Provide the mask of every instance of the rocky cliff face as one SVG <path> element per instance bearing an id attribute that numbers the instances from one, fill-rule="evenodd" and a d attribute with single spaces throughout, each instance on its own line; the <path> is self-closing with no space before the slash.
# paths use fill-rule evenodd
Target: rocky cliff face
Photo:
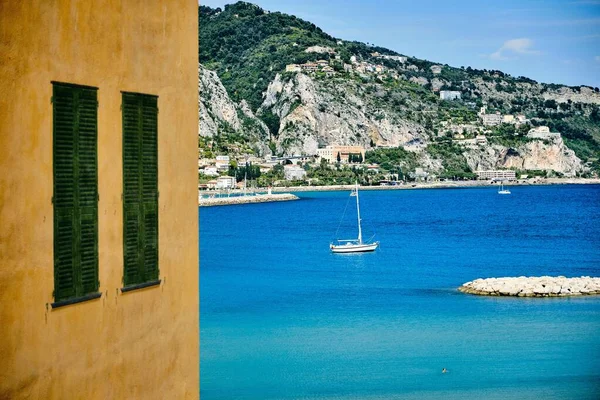
<path id="1" fill-rule="evenodd" d="M 427 135 L 423 126 L 401 118 L 387 107 L 372 100 L 385 95 L 385 92 L 373 93 L 373 98 L 365 95 L 365 90 L 358 83 L 333 78 L 329 79 L 314 79 L 302 73 L 299 73 L 285 80 L 278 74 L 268 87 L 259 113 L 268 110 L 280 117 L 279 132 L 276 139 L 277 150 L 290 154 L 315 154 L 319 145 L 335 144 L 344 145 L 361 145 L 368 148 L 373 144 L 381 145 L 398 146 L 426 141 Z"/>
<path id="2" fill-rule="evenodd" d="M 252 141 L 261 154 L 270 152 L 266 143 L 269 136 L 269 131 L 266 125 L 254 115 L 247 103 L 243 99 L 238 105 L 232 101 L 216 73 L 199 65 L 198 72 L 199 79 L 198 94 L 199 115 L 198 134 L 205 137 L 212 137 L 218 134 L 238 134 Z"/>
<path id="3" fill-rule="evenodd" d="M 470 146 L 463 154 L 469 166 L 473 171 L 480 170 L 506 169 L 513 168 L 521 170 L 552 170 L 571 177 L 583 170 L 582 162 L 571 149 L 567 148 L 560 137 L 548 140 L 532 140 L 514 147 L 507 147 L 499 145 L 479 146 Z"/>

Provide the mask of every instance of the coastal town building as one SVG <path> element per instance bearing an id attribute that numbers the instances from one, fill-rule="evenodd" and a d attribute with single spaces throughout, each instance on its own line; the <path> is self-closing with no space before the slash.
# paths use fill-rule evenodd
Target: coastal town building
<path id="1" fill-rule="evenodd" d="M 459 91 L 455 91 L 441 90 L 439 93 L 441 101 L 442 100 L 450 100 L 461 99 L 461 92 Z"/>
<path id="2" fill-rule="evenodd" d="M 516 121 L 514 116 L 509 114 L 502 116 L 502 123 L 514 124 Z"/>
<path id="3" fill-rule="evenodd" d="M 429 175 L 423 168 L 417 167 L 414 172 L 409 174 L 410 175 L 416 180 L 421 181 L 425 181 L 428 179 Z"/>
<path id="4" fill-rule="evenodd" d="M 219 173 L 216 166 L 208 166 L 201 169 L 200 168 L 200 172 L 207 176 L 218 176 L 219 174 Z"/>
<path id="5" fill-rule="evenodd" d="M 236 180 L 235 177 L 227 176 L 222 176 L 218 178 L 217 178 L 215 186 L 218 189 L 230 189 L 235 188 L 236 184 Z"/>
<path id="6" fill-rule="evenodd" d="M 529 130 L 526 136 L 529 138 L 536 139 L 543 139 L 543 140 L 547 139 L 560 138 L 561 134 L 557 132 L 550 132 L 550 130 L 548 126 L 539 126 L 533 128 Z"/>
<path id="7" fill-rule="evenodd" d="M 516 179 L 515 171 L 511 170 L 487 170 L 483 171 L 475 171 L 479 179 L 485 180 L 489 179 L 496 180 L 512 180 Z"/>
<path id="8" fill-rule="evenodd" d="M 487 139 L 485 135 L 477 135 L 475 138 L 475 140 L 476 144 L 485 145 L 488 143 Z"/>
<path id="9" fill-rule="evenodd" d="M 318 158 L 327 160 L 328 163 L 334 163 L 338 161 L 338 154 L 341 162 L 347 162 L 350 154 L 360 154 L 363 160 L 365 159 L 365 151 L 364 147 L 360 146 L 348 146 L 334 145 L 330 145 L 323 148 L 317 149 L 317 154 Z"/>
<path id="10" fill-rule="evenodd" d="M 306 54 L 307 53 L 324 53 L 333 54 L 336 52 L 333 48 L 325 46 L 321 46 L 315 45 L 317 46 L 312 46 L 305 49 Z"/>
<path id="11" fill-rule="evenodd" d="M 291 165 L 285 165 L 284 168 L 284 175 L 285 179 L 289 181 L 296 180 L 301 180 L 305 179 L 306 175 L 306 171 L 301 167 L 297 165 L 293 164 L 289 164 Z"/>
<path id="12" fill-rule="evenodd" d="M 483 125 L 488 126 L 496 126 L 501 124 L 502 122 L 502 116 L 498 111 L 497 113 L 491 114 L 481 114 L 480 116 L 482 120 Z"/>
<path id="13" fill-rule="evenodd" d="M 287 65 L 286 66 L 286 72 L 301 72 L 302 69 L 300 65 L 296 64 L 289 64 Z"/>
<path id="14" fill-rule="evenodd" d="M 380 55 L 376 57 L 379 58 L 386 59 L 390 60 L 397 61 L 401 63 L 405 63 L 407 61 L 407 57 L 403 56 L 387 55 Z"/>
<path id="15" fill-rule="evenodd" d="M 198 147 L 198 2 L 178 0 L 135 1 L 105 0 L 101 2 L 55 0 L 48 2 L 24 0 L 2 3 L 0 17 L 2 52 L 0 90 L 0 220 L 3 226 L 0 232 L 0 393 L 2 399 L 199 399 L 199 326 L 197 162 Z"/>
<path id="16" fill-rule="evenodd" d="M 335 73 L 334 69 L 330 66 L 327 66 L 323 68 L 322 71 L 323 72 L 328 76 L 331 76 L 335 74 Z"/>
<path id="17" fill-rule="evenodd" d="M 430 71 L 431 70 L 433 74 L 440 74 L 442 71 L 442 66 L 438 65 L 434 65 L 430 67 Z"/>
<path id="18" fill-rule="evenodd" d="M 230 161 L 230 157 L 227 155 L 220 155 L 216 157 L 215 164 L 216 167 L 218 172 L 225 172 L 229 170 Z"/>

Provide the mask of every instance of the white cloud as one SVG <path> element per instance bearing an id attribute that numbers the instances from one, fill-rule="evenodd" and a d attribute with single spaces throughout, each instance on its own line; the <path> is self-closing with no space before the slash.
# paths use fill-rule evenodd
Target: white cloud
<path id="1" fill-rule="evenodd" d="M 518 38 L 505 41 L 503 45 L 495 52 L 490 55 L 489 57 L 496 60 L 506 60 L 511 58 L 511 56 L 520 55 L 538 55 L 542 54 L 540 51 L 532 49 L 534 43 L 531 39 L 525 38 Z"/>

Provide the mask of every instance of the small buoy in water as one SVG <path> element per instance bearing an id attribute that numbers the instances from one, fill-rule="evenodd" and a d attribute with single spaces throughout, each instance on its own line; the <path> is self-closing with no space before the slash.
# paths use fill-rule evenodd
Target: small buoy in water
<path id="1" fill-rule="evenodd" d="M 446 373 L 449 371 L 445 368 L 443 368 L 442 371 L 442 373 Z"/>

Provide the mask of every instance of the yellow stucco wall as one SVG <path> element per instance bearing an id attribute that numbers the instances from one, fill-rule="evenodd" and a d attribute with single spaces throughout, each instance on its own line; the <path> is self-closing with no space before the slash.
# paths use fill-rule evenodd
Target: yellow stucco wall
<path id="1" fill-rule="evenodd" d="M 197 0 L 136 1 L 108 0 L 0 0 L 0 399 L 178 399 L 199 397 L 199 334 L 197 164 Z M 55 309 L 48 305 L 53 302 L 52 109 L 52 80 L 98 87 L 99 282 L 102 298 Z M 159 95 L 159 264 L 162 285 L 121 294 L 123 267 L 122 157 L 121 90 Z"/>

